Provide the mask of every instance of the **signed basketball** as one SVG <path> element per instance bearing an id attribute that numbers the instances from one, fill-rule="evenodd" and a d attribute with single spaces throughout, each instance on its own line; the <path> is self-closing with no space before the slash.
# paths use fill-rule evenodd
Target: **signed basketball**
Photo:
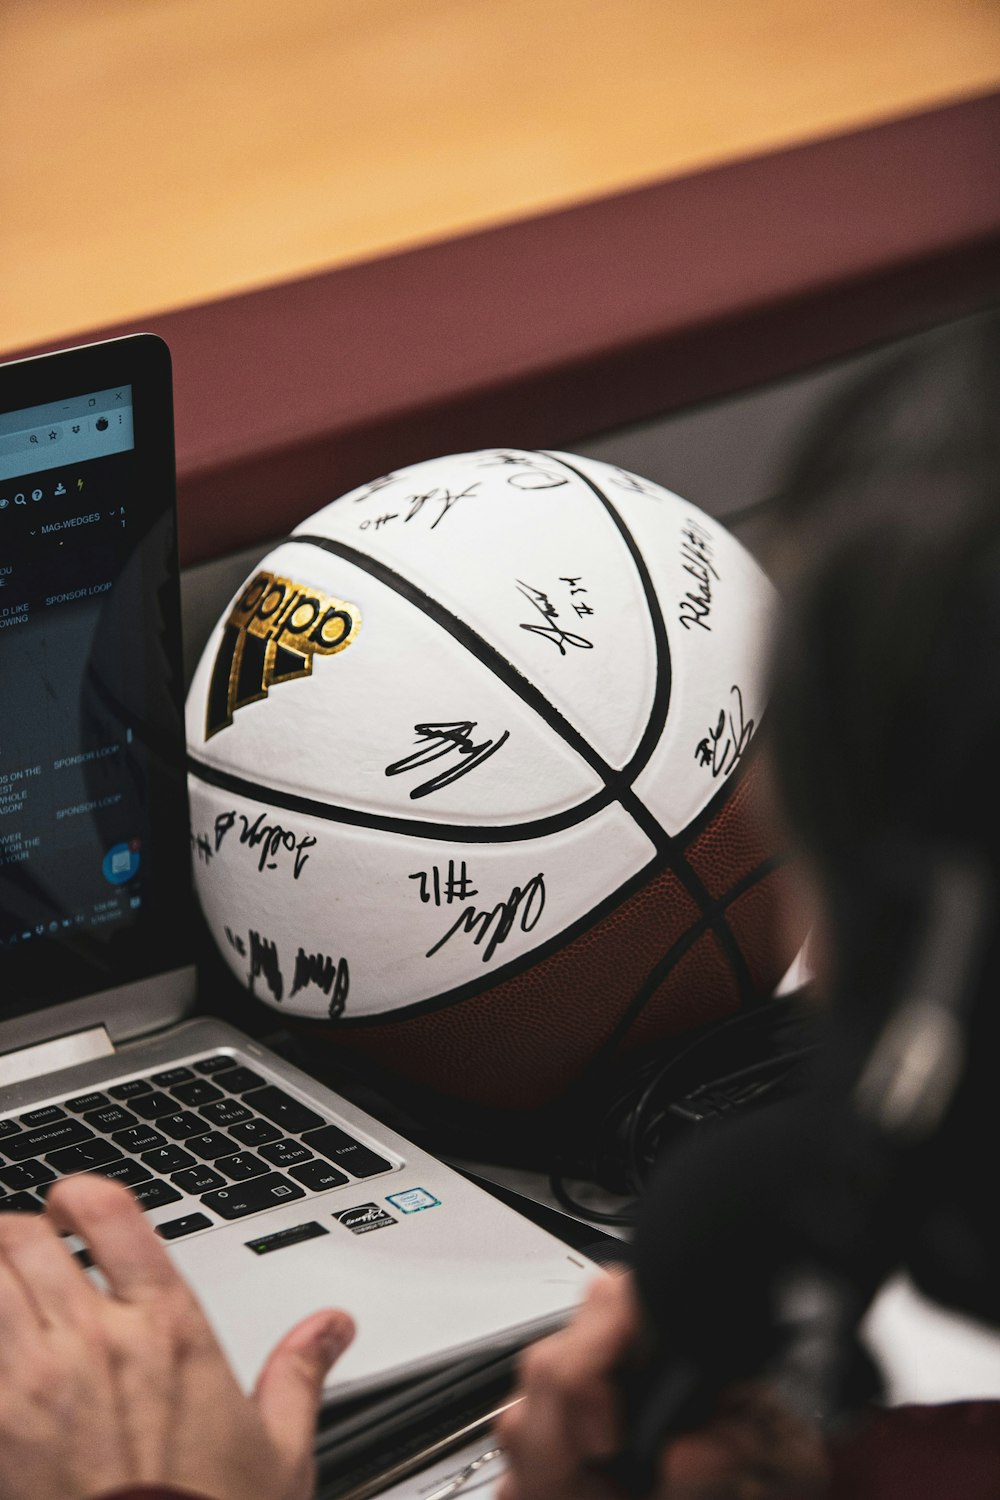
<path id="1" fill-rule="evenodd" d="M 192 682 L 187 712 L 195 880 L 207 924 L 231 968 L 257 998 L 312 1023 L 391 1070 L 454 1097 L 490 1107 L 529 1109 L 558 1100 L 598 1053 L 622 1054 L 728 1014 L 772 988 L 792 958 L 789 876 L 759 815 L 755 754 L 775 593 L 755 561 L 719 523 L 657 485 L 596 460 L 556 453 L 490 449 L 421 463 L 365 484 L 317 512 L 264 558 L 219 620 Z"/>

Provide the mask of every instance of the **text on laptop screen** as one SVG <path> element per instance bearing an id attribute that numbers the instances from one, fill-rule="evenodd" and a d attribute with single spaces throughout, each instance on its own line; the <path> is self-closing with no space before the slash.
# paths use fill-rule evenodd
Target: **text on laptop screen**
<path id="1" fill-rule="evenodd" d="M 178 686 L 170 628 L 158 596 L 170 592 L 173 511 L 150 498 L 130 383 L 0 412 L 0 669 L 5 708 L 0 725 L 0 946 L 5 984 L 0 991 L 0 1017 L 129 982 L 165 958 L 164 911 L 184 912 L 184 873 L 174 845 L 185 814 L 176 794 L 179 768 L 169 690 Z M 162 823 L 168 814 L 175 825 L 165 840 Z"/>

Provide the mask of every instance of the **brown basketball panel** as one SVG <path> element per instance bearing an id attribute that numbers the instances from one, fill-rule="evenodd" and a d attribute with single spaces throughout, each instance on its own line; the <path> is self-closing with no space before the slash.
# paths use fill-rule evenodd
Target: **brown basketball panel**
<path id="1" fill-rule="evenodd" d="M 686 854 L 689 863 L 714 898 L 720 899 L 749 873 L 774 856 L 776 849 L 775 830 L 769 827 L 763 803 L 763 777 L 759 763 L 754 763 L 738 783 L 732 786 L 730 795 L 688 847 Z"/>
<path id="2" fill-rule="evenodd" d="M 771 871 L 728 906 L 725 915 L 727 923 L 744 956 L 756 990 L 762 994 L 770 993 L 785 973 L 806 936 L 808 925 L 794 866 L 782 866 Z"/>
<path id="3" fill-rule="evenodd" d="M 740 1000 L 739 986 L 731 963 L 713 932 L 706 930 L 678 960 L 655 988 L 623 1039 L 621 1050 L 626 1055 L 645 1045 L 667 1040 L 694 1028 L 722 1018 L 738 1008 Z"/>
<path id="4" fill-rule="evenodd" d="M 583 933 L 519 974 L 454 1004 L 382 1024 L 328 1030 L 331 1039 L 374 1060 L 381 1066 L 448 1096 L 496 1109 L 534 1109 L 559 1097 L 581 1074 L 662 957 L 699 918 L 698 908 L 673 873 L 663 870 Z"/>

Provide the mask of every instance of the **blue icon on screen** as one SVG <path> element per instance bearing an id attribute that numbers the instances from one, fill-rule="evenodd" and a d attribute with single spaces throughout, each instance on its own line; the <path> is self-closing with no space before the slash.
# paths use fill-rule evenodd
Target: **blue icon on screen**
<path id="1" fill-rule="evenodd" d="M 140 857 L 137 843 L 119 843 L 107 851 L 102 863 L 102 872 L 106 880 L 113 885 L 122 885 L 133 879 L 139 869 Z"/>

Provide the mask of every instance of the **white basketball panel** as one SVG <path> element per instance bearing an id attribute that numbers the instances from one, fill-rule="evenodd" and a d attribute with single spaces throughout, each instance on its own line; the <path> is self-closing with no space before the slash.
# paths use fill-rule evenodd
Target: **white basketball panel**
<path id="1" fill-rule="evenodd" d="M 512 844 L 447 841 L 409 837 L 288 812 L 208 786 L 193 775 L 190 781 L 195 882 L 208 925 L 234 973 L 260 999 L 301 1015 L 329 1017 L 332 999 L 343 999 L 343 1017 L 385 1014 L 469 984 L 488 985 L 496 971 L 555 938 L 592 911 L 646 865 L 653 855 L 652 844 L 617 804 L 558 834 Z"/>
<path id="2" fill-rule="evenodd" d="M 223 621 L 213 633 L 195 675 L 187 704 L 187 743 L 197 757 L 249 781 L 376 816 L 405 817 L 424 822 L 498 826 L 567 812 L 600 791 L 603 782 L 578 754 L 469 650 L 408 600 L 364 571 L 325 551 L 290 541 L 273 550 L 259 568 L 326 598 L 347 602 L 361 613 L 356 637 L 335 655 L 313 654 L 309 676 L 271 682 L 264 697 L 233 709 L 230 722 L 207 738 L 206 714 L 212 674 L 223 639 Z"/>
<path id="3" fill-rule="evenodd" d="M 669 833 L 678 834 L 710 802 L 747 752 L 767 703 L 769 645 L 777 606 L 777 593 L 756 561 L 722 524 L 658 485 L 592 460 L 574 457 L 571 461 L 606 490 L 642 551 L 661 605 L 670 651 L 671 689 L 667 722 L 648 764 L 635 781 L 635 790 Z"/>
<path id="4" fill-rule="evenodd" d="M 510 449 L 464 454 L 417 464 L 346 495 L 304 522 L 299 531 L 335 538 L 388 565 L 461 618 L 532 682 L 611 767 L 618 769 L 628 761 L 646 727 L 654 689 L 654 646 L 645 597 L 629 548 L 598 498 L 580 478 L 550 456 Z"/>

